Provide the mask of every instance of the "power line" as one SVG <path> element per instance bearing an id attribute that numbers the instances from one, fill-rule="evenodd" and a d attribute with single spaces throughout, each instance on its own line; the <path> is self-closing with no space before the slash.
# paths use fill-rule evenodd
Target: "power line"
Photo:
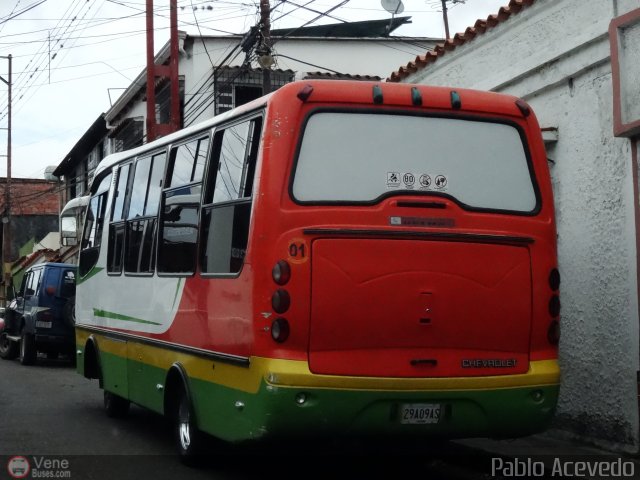
<path id="1" fill-rule="evenodd" d="M 27 7 L 21 11 L 14 14 L 13 13 L 8 15 L 7 17 L 0 19 L 0 25 L 4 24 L 10 20 L 11 20 L 41 5 L 47 1 L 48 0 L 40 0 L 40 1 Z"/>
<path id="2" fill-rule="evenodd" d="M 351 0 L 343 0 L 343 1 L 324 12 L 322 12 L 317 16 L 300 26 L 292 30 L 283 36 L 278 38 L 278 40 L 274 41 L 272 45 L 274 45 L 278 42 L 305 27 L 313 23 L 319 19 L 327 15 L 333 11 L 347 4 Z"/>
<path id="3" fill-rule="evenodd" d="M 82 11 L 84 5 L 80 5 L 78 9 L 75 17 L 70 21 L 62 35 L 63 37 L 71 27 L 70 35 L 80 27 L 78 25 L 73 23 L 78 17 Z M 42 85 L 38 85 L 40 86 L 35 87 L 35 90 L 31 90 L 31 96 L 22 103 L 18 108 L 17 112 L 19 112 L 23 105 L 28 102 L 28 100 L 32 98 Z M 32 86 L 40 78 L 41 78 L 45 70 L 41 69 L 39 74 L 32 80 Z M 90 11 L 93 5 L 92 3 L 88 3 L 88 6 L 82 18 L 84 19 Z M 53 56 L 47 55 L 47 59 L 50 65 L 51 60 L 55 59 L 57 55 L 55 52 Z M 64 50 L 63 58 L 67 55 L 68 50 Z M 17 98 L 19 100 L 23 98 L 25 94 L 23 94 Z M 58 61 L 62 63 L 62 58 Z M 30 80 L 33 76 L 33 73 L 30 77 Z M 41 65 L 45 62 L 43 61 Z"/>
<path id="4" fill-rule="evenodd" d="M 332 69 L 307 62 L 296 58 L 281 54 L 274 54 L 278 57 L 280 57 L 295 61 L 299 63 L 300 63 L 327 71 L 338 75 L 345 75 L 345 74 Z"/>
<path id="5" fill-rule="evenodd" d="M 194 14 L 193 14 L 197 28 L 201 38 L 203 47 L 207 56 L 212 67 L 213 68 L 215 68 L 213 62 L 209 53 L 207 49 L 206 43 L 204 41 L 198 22 L 197 17 L 194 10 Z M 191 1 L 191 4 L 193 8 L 193 1 Z"/>
<path id="6" fill-rule="evenodd" d="M 10 12 L 8 16 L 11 17 L 14 13 L 19 5 L 21 1 L 22 0 L 17 0 L 17 1 L 11 12 Z M 0 31 L 1 33 L 6 24 L 6 22 L 5 22 L 0 25 Z"/>
<path id="7" fill-rule="evenodd" d="M 287 3 L 295 6 L 302 9 L 334 19 L 344 23 L 349 23 L 348 21 L 331 15 L 328 15 L 317 10 L 307 7 L 307 5 L 308 5 L 314 1 L 316 0 L 312 0 L 308 2 L 308 3 L 304 5 L 300 5 L 291 1 L 292 0 L 284 0 L 284 3 Z M 283 17 L 278 17 L 281 18 Z"/>

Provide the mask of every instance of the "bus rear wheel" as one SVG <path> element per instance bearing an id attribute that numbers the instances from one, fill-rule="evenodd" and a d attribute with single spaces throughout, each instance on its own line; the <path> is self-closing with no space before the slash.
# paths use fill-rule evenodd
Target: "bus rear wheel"
<path id="1" fill-rule="evenodd" d="M 174 421 L 174 435 L 179 455 L 182 463 L 191 466 L 199 465 L 202 459 L 203 434 L 197 428 L 189 397 L 183 388 L 178 392 L 175 404 Z"/>

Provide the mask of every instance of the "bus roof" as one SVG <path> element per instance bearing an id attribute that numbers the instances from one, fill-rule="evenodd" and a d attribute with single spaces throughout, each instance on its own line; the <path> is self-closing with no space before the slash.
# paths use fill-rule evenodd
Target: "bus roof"
<path id="1" fill-rule="evenodd" d="M 150 151 L 214 126 L 227 120 L 265 107 L 272 97 L 292 94 L 291 89 L 303 95 L 302 89 L 311 87 L 311 94 L 299 98 L 303 102 L 327 102 L 394 106 L 414 108 L 423 105 L 437 109 L 474 111 L 490 114 L 510 115 L 522 117 L 530 115 L 522 110 L 524 103 L 516 97 L 507 94 L 458 88 L 408 84 L 347 80 L 323 80 L 298 81 L 287 84 L 276 91 L 204 121 L 190 126 L 139 147 L 110 155 L 101 161 L 96 170 L 94 181 L 105 170 L 125 160 Z M 416 90 L 419 94 L 419 103 L 414 103 Z M 428 94 L 419 92 L 428 90 Z"/>
<path id="2" fill-rule="evenodd" d="M 99 177 L 103 171 L 125 160 L 146 152 L 151 151 L 162 146 L 173 142 L 186 136 L 192 135 L 201 130 L 205 130 L 236 116 L 264 107 L 268 99 L 273 93 L 266 95 L 234 109 L 167 135 L 152 142 L 124 151 L 111 154 L 106 157 L 99 163 L 94 176 L 94 180 Z"/>

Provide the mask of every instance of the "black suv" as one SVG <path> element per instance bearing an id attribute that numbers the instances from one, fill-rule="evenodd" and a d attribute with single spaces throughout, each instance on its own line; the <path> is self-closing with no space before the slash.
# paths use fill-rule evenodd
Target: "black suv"
<path id="1" fill-rule="evenodd" d="M 71 264 L 55 263 L 45 263 L 30 267 L 25 273 L 20 290 L 5 311 L 5 327 L 0 333 L 0 358 L 11 359 L 19 356 L 22 365 L 34 364 L 38 351 L 46 353 L 49 358 L 55 358 L 61 353 L 69 354 L 74 360 L 75 340 L 75 292 L 77 267 Z"/>

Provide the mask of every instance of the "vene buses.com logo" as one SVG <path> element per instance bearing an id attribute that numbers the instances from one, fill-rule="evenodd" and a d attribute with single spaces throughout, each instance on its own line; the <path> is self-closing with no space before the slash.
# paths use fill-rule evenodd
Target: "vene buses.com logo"
<path id="1" fill-rule="evenodd" d="M 21 479 L 27 477 L 31 469 L 29 462 L 27 458 L 23 456 L 15 456 L 10 458 L 7 465 L 7 469 L 9 474 L 12 478 Z"/>

